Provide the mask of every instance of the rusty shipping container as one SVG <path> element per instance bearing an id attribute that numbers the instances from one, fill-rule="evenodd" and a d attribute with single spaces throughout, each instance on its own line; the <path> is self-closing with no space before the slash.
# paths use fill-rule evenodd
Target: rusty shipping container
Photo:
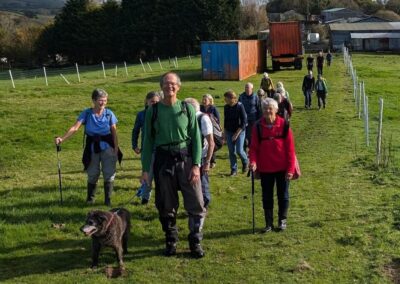
<path id="1" fill-rule="evenodd" d="M 202 75 L 204 80 L 243 80 L 257 73 L 261 73 L 265 70 L 266 58 L 265 42 L 258 40 L 229 40 L 227 41 L 209 41 L 201 43 L 202 69 Z"/>
<path id="2" fill-rule="evenodd" d="M 279 70 L 280 66 L 284 66 L 286 67 L 293 66 L 297 69 L 302 69 L 303 49 L 300 22 L 294 21 L 288 22 L 270 22 L 269 25 L 270 32 L 269 41 L 269 48 L 272 59 L 272 66 L 274 70 Z"/>

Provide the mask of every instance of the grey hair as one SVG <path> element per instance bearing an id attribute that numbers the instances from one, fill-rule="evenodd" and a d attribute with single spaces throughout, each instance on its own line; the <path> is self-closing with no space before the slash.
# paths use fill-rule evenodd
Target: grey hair
<path id="1" fill-rule="evenodd" d="M 165 77 L 168 75 L 174 75 L 176 77 L 177 81 L 177 85 L 180 86 L 181 86 L 181 80 L 178 74 L 174 72 L 168 72 L 164 74 L 163 74 L 160 80 L 160 86 L 162 87 L 164 83 Z"/>
<path id="2" fill-rule="evenodd" d="M 198 101 L 196 99 L 192 98 L 186 98 L 184 101 L 189 104 L 192 105 L 196 112 L 199 112 L 200 110 L 200 105 Z"/>
<path id="3" fill-rule="evenodd" d="M 283 82 L 279 81 L 278 81 L 276 85 L 277 88 L 282 87 L 280 88 L 284 88 Z"/>
<path id="4" fill-rule="evenodd" d="M 254 87 L 254 85 L 250 82 L 246 83 L 246 86 L 249 86 L 252 90 Z"/>
<path id="5" fill-rule="evenodd" d="M 264 96 L 265 95 L 265 91 L 262 89 L 260 89 L 257 91 L 257 95 L 260 96 Z"/>
<path id="6" fill-rule="evenodd" d="M 98 89 L 95 89 L 92 93 L 92 100 L 95 101 L 99 98 L 102 97 L 106 97 L 107 99 L 108 95 L 108 94 L 105 90 L 97 88 Z"/>
<path id="7" fill-rule="evenodd" d="M 262 100 L 261 105 L 262 110 L 264 110 L 268 107 L 271 106 L 276 110 L 278 110 L 278 105 L 277 101 L 271 98 L 266 98 Z"/>

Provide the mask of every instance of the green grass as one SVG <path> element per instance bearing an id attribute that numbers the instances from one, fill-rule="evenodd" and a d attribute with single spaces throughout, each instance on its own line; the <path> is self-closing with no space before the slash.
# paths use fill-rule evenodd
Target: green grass
<path id="1" fill-rule="evenodd" d="M 305 71 L 285 70 L 270 74 L 275 83 L 280 80 L 284 82 L 295 107 L 292 123 L 296 142 L 296 148 L 303 176 L 291 184 L 291 199 L 287 232 L 253 235 L 251 228 L 251 183 L 245 175 L 229 178 L 229 163 L 226 146 L 218 154 L 217 166 L 211 174 L 212 202 L 204 229 L 204 246 L 207 256 L 200 260 L 190 259 L 186 237 L 188 233 L 186 216 L 181 208 L 178 220 L 180 241 L 176 258 L 163 258 L 164 238 L 153 203 L 142 207 L 137 199 L 126 207 L 133 213 L 133 227 L 129 246 L 130 252 L 125 258 L 129 275 L 114 282 L 161 283 L 350 283 L 390 283 L 389 272 L 397 273 L 400 251 L 399 247 L 400 199 L 395 159 L 390 169 L 375 169 L 373 162 L 373 145 L 368 150 L 364 141 L 362 121 L 357 118 L 352 97 L 352 86 L 340 56 L 336 56 L 330 69 L 324 69 L 330 90 L 326 110 L 317 112 L 315 98 L 312 110 L 305 111 L 301 85 Z M 85 73 L 80 84 L 71 76 L 72 85 L 66 85 L 58 75 L 49 79 L 49 88 L 37 79 L 17 81 L 17 89 L 12 89 L 9 81 L 0 82 L 0 117 L 3 122 L 0 127 L 0 282 L 19 283 L 106 283 L 103 266 L 116 263 L 114 256 L 110 249 L 102 251 L 99 270 L 90 271 L 90 241 L 78 231 L 87 213 L 92 207 L 106 209 L 102 204 L 103 193 L 101 188 L 95 206 L 89 207 L 84 204 L 86 177 L 81 170 L 82 131 L 63 145 L 61 155 L 64 192 L 64 206 L 59 205 L 57 159 L 53 137 L 61 134 L 74 122 L 81 109 L 90 106 L 90 93 L 94 87 L 104 88 L 110 93 L 109 106 L 119 118 L 118 130 L 120 143 L 125 156 L 122 168 L 118 168 L 115 192 L 112 199 L 114 205 L 123 204 L 131 199 L 139 185 L 140 161 L 130 148 L 130 135 L 136 113 L 143 107 L 143 99 L 148 90 L 157 90 L 161 70 L 143 73 L 139 66 L 133 66 L 129 78 L 112 76 L 112 69 L 105 80 L 98 71 Z M 371 108 L 371 128 L 376 128 L 377 101 L 379 96 L 384 96 L 386 106 L 384 123 L 385 135 L 391 129 L 394 147 L 399 140 L 397 128 L 399 102 L 396 92 L 398 88 L 398 56 L 355 54 L 353 61 L 359 75 L 365 82 Z M 180 62 L 179 69 L 183 83 L 179 96 L 200 98 L 205 92 L 216 96 L 216 104 L 222 113 L 224 91 L 231 88 L 238 93 L 243 92 L 245 82 L 202 81 L 199 58 L 190 63 L 187 59 Z M 256 225 L 258 232 L 264 226 L 260 188 L 257 182 L 255 195 L 256 211 Z M 259 86 L 261 74 L 247 79 Z M 65 223 L 64 229 L 54 229 L 51 224 Z"/>

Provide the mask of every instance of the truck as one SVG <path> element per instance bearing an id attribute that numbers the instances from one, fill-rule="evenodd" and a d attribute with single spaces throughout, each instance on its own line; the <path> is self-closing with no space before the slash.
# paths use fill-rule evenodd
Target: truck
<path id="1" fill-rule="evenodd" d="M 300 22 L 296 21 L 291 21 L 287 22 L 270 22 L 269 27 L 270 33 L 268 43 L 268 48 L 270 52 L 272 59 L 272 67 L 274 71 L 279 70 L 281 66 L 286 67 L 294 66 L 295 69 L 300 70 L 302 69 L 302 61 L 304 57 L 304 49 L 302 43 L 301 29 Z"/>

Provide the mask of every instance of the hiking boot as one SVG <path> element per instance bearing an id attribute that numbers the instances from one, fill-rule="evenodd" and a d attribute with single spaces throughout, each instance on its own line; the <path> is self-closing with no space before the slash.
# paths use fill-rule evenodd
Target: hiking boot
<path id="1" fill-rule="evenodd" d="M 279 230 L 286 230 L 287 226 L 287 220 L 285 219 L 281 220 L 280 219 L 278 226 Z"/>
<path id="2" fill-rule="evenodd" d="M 264 234 L 265 233 L 271 232 L 273 228 L 271 227 L 273 226 L 267 226 L 260 232 Z"/>
<path id="3" fill-rule="evenodd" d="M 176 243 L 174 242 L 167 242 L 166 245 L 165 252 L 164 250 L 164 255 L 168 257 L 176 255 Z"/>
<path id="4" fill-rule="evenodd" d="M 106 206 L 111 206 L 111 196 L 113 189 L 113 185 L 114 185 L 112 181 L 110 182 L 104 182 L 104 188 L 105 198 L 105 202 L 104 202 Z"/>
<path id="5" fill-rule="evenodd" d="M 215 168 L 216 164 L 217 163 L 213 162 L 210 164 L 210 168 Z"/>
<path id="6" fill-rule="evenodd" d="M 95 195 L 97 184 L 88 183 L 87 186 L 87 198 L 86 203 L 89 205 L 93 205 L 95 201 Z"/>
<path id="7" fill-rule="evenodd" d="M 200 243 L 195 243 L 197 244 L 191 244 L 190 246 L 191 256 L 195 258 L 201 258 L 205 256 L 205 253 L 203 249 L 202 248 Z"/>
<path id="8" fill-rule="evenodd" d="M 149 200 L 144 198 L 141 200 L 141 204 L 144 205 L 148 204 Z"/>
<path id="9" fill-rule="evenodd" d="M 244 164 L 243 163 L 242 169 L 242 173 L 244 173 L 248 172 L 249 168 L 248 163 Z"/>
<path id="10" fill-rule="evenodd" d="M 237 175 L 237 171 L 235 170 L 231 170 L 230 176 L 233 177 Z"/>

